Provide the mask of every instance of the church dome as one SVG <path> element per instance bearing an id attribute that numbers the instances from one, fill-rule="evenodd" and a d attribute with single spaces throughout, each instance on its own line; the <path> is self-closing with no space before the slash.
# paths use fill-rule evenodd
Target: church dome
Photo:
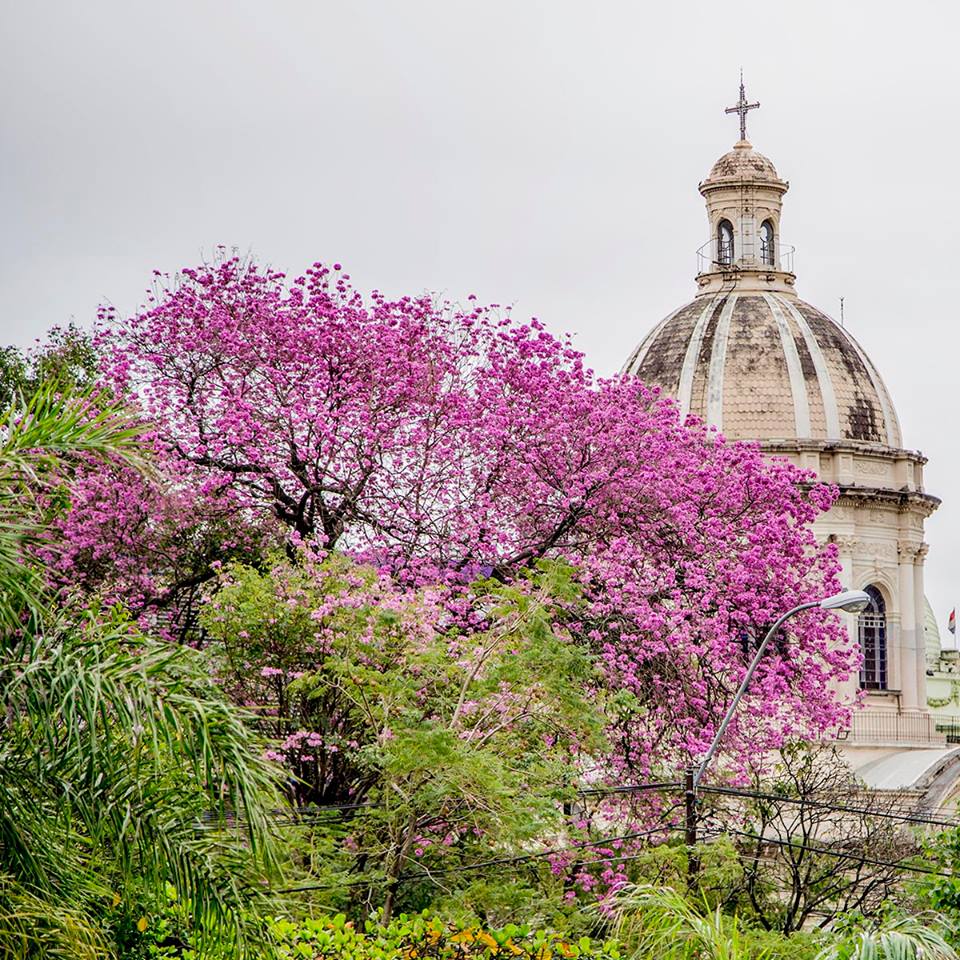
<path id="1" fill-rule="evenodd" d="M 767 180 L 773 182 L 780 182 L 775 166 L 770 159 L 755 150 L 749 141 L 741 140 L 735 144 L 734 148 L 723 155 L 716 161 L 710 171 L 707 182 L 731 180 Z"/>
<path id="2" fill-rule="evenodd" d="M 706 292 L 668 316 L 641 343 L 624 366 L 624 371 L 676 398 L 684 414 L 692 413 L 731 439 L 855 441 L 902 448 L 901 430 L 891 398 L 879 374 L 855 339 L 825 314 L 796 297 L 793 291 L 748 290 Z"/>

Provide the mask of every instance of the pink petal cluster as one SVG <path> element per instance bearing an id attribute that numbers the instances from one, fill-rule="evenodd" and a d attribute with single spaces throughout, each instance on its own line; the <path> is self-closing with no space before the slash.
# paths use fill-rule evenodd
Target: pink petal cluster
<path id="1" fill-rule="evenodd" d="M 134 398 L 156 430 L 155 442 L 166 491 L 164 505 L 142 500 L 131 477 L 89 477 L 77 492 L 65 530 L 67 568 L 77 571 L 85 558 L 110 558 L 122 580 L 143 594 L 174 595 L 179 580 L 202 577 L 203 571 L 179 560 L 193 545 L 170 537 L 171 527 L 200 534 L 226 517 L 235 541 L 276 521 L 298 542 L 310 542 L 375 564 L 405 585 L 458 584 L 484 574 L 505 578 L 542 557 L 562 557 L 579 568 L 588 603 L 579 631 L 601 659 L 612 698 L 610 776 L 643 777 L 654 767 L 679 768 L 706 749 L 728 696 L 766 625 L 793 604 L 837 590 L 838 565 L 832 548 L 818 546 L 809 525 L 834 494 L 785 462 L 767 463 L 755 446 L 728 442 L 695 422 L 683 422 L 674 404 L 631 378 L 596 379 L 569 341 L 549 334 L 540 322 L 514 323 L 508 309 L 356 292 L 345 273 L 317 263 L 295 280 L 251 262 L 225 258 L 160 280 L 146 305 L 125 322 L 104 311 L 105 384 Z M 730 752 L 763 750 L 796 735 L 813 736 L 844 718 L 834 688 L 857 660 L 836 617 L 814 612 L 798 619 L 764 664 L 731 734 Z M 200 565 L 212 576 L 212 554 Z"/>

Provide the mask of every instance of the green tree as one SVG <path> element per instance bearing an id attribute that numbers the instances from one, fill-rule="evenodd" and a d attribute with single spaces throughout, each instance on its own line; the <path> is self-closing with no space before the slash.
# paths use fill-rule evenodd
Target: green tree
<path id="1" fill-rule="evenodd" d="M 276 858 L 267 811 L 275 795 L 275 773 L 241 715 L 220 693 L 203 658 L 192 650 L 170 646 L 140 634 L 119 612 L 109 616 L 51 601 L 39 557 L 48 548 L 43 525 L 78 463 L 91 457 L 116 458 L 141 467 L 137 433 L 118 408 L 95 409 L 89 394 L 71 392 L 47 381 L 25 401 L 15 397 L 0 421 L 0 676 L 4 710 L 0 728 L 0 953 L 10 957 L 97 956 L 107 952 L 111 919 L 133 910 L 137 929 L 149 926 L 151 904 L 164 901 L 167 881 L 188 908 L 196 928 L 209 930 L 225 943 L 242 944 L 241 916 L 253 881 L 275 865 Z"/>
<path id="2" fill-rule="evenodd" d="M 729 883 L 727 899 L 763 928 L 790 934 L 797 930 L 829 926 L 836 917 L 853 912 L 871 918 L 881 917 L 893 902 L 903 902 L 906 864 L 919 848 L 910 826 L 899 819 L 905 801 L 893 791 L 868 791 L 835 747 L 797 742 L 780 749 L 773 769 L 758 772 L 746 796 L 712 795 L 710 817 L 723 828 L 729 828 L 740 863 L 740 878 Z"/>
<path id="3" fill-rule="evenodd" d="M 29 398 L 46 384 L 57 383 L 61 388 L 82 393 L 92 389 L 98 378 L 98 355 L 91 336 L 71 322 L 65 327 L 54 327 L 48 332 L 45 342 L 37 348 L 25 352 L 12 345 L 0 348 L 0 409 L 5 409 L 20 396 Z"/>
<path id="4" fill-rule="evenodd" d="M 595 663 L 561 626 L 558 608 L 579 602 L 570 567 L 546 561 L 526 579 L 510 586 L 487 580 L 442 601 L 399 591 L 375 572 L 333 554 L 321 562 L 281 563 L 265 573 L 239 565 L 229 568 L 224 584 L 204 613 L 205 628 L 223 644 L 225 685 L 245 701 L 258 701 L 270 716 L 280 753 L 296 775 L 301 800 L 340 805 L 342 816 L 323 816 L 313 835 L 320 852 L 310 867 L 330 904 L 358 909 L 381 908 L 386 921 L 397 907 L 421 908 L 440 892 L 463 900 L 481 862 L 520 855 L 567 837 L 563 802 L 570 801 L 590 756 L 602 749 L 602 721 Z M 518 872 L 508 863 L 490 865 L 482 875 L 503 888 Z M 464 616 L 472 621 L 471 633 L 461 633 L 457 625 Z M 549 872 L 542 860 L 532 866 Z"/>

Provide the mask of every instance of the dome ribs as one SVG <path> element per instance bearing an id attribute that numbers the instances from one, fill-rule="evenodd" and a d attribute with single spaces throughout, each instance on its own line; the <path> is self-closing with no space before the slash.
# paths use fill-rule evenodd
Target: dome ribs
<path id="1" fill-rule="evenodd" d="M 726 433 L 730 438 L 747 439 L 755 435 L 779 437 L 795 435 L 795 413 L 789 367 L 784 354 L 781 334 L 777 324 L 771 322 L 770 306 L 761 295 L 739 297 L 732 321 L 727 354 L 727 378 L 729 386 L 724 392 Z"/>
<path id="2" fill-rule="evenodd" d="M 731 439 L 853 441 L 900 447 L 900 431 L 889 395 L 877 372 L 855 340 L 822 312 L 787 293 L 713 293 L 701 295 L 662 322 L 639 347 L 626 370 L 678 399 L 682 409 L 719 428 Z"/>
<path id="3" fill-rule="evenodd" d="M 785 310 L 785 319 L 793 339 L 804 381 L 804 386 L 809 412 L 809 429 L 807 436 L 814 438 L 825 438 L 827 434 L 827 423 L 825 413 L 823 396 L 820 387 L 816 366 L 807 343 L 794 318 L 789 312 Z"/>
<path id="4" fill-rule="evenodd" d="M 807 380 L 796 344 L 795 334 L 778 302 L 770 296 L 765 296 L 762 301 L 774 318 L 779 336 L 779 348 L 784 358 L 792 403 L 793 423 L 792 422 L 793 435 L 800 437 L 811 437 L 810 402 Z M 789 426 L 784 436 L 790 436 Z"/>
<path id="5" fill-rule="evenodd" d="M 716 300 L 701 341 L 697 362 L 698 367 L 708 365 L 712 355 L 713 343 L 720 315 L 728 299 L 728 295 L 724 295 Z"/>
<path id="6" fill-rule="evenodd" d="M 646 352 L 641 357 L 640 362 L 627 371 L 634 374 L 644 383 L 659 386 L 667 393 L 675 396 L 679 388 L 680 373 L 687 346 L 703 305 L 695 301 L 679 309 L 659 330 L 655 330 Z"/>
<path id="7" fill-rule="evenodd" d="M 709 423 L 708 403 L 709 405 L 710 365 L 713 353 L 713 344 L 719 319 L 729 298 L 728 294 L 715 296 L 707 308 L 708 312 L 706 321 L 702 326 L 699 342 L 691 341 L 690 350 L 695 352 L 692 357 L 692 368 L 685 373 L 689 381 L 689 412 Z"/>
<path id="8" fill-rule="evenodd" d="M 855 346 L 844 332 L 829 317 L 807 304 L 798 301 L 796 307 L 802 313 L 813 333 L 831 362 L 831 372 L 843 438 L 870 442 L 887 443 L 887 433 L 880 398 L 869 371 Z"/>

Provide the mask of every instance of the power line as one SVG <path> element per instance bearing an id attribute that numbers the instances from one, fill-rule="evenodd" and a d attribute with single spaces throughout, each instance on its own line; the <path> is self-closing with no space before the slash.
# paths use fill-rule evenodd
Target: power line
<path id="1" fill-rule="evenodd" d="M 397 882 L 419 879 L 428 879 L 438 876 L 459 874 L 495 866 L 502 866 L 528 862 L 563 853 L 578 852 L 629 840 L 637 839 L 661 832 L 675 832 L 681 830 L 678 826 L 663 824 L 651 829 L 633 832 L 586 843 L 549 849 L 522 855 L 498 858 L 436 870 L 402 874 L 395 878 Z M 345 886 L 369 885 L 377 881 L 366 879 L 343 884 L 302 885 L 298 887 L 269 891 L 282 894 L 329 889 L 339 889 Z M 590 860 L 588 864 L 634 859 L 645 854 L 637 854 Z M 386 882 L 386 877 L 378 882 Z"/>
<path id="2" fill-rule="evenodd" d="M 700 792 L 805 806 L 826 811 L 886 819 L 926 826 L 949 828 L 960 828 L 960 821 L 916 814 L 897 813 L 889 810 L 875 810 L 862 807 L 834 804 L 809 798 L 797 797 L 719 786 L 700 786 Z M 269 814 L 272 823 L 278 826 L 306 827 L 330 823 L 330 815 L 379 807 L 374 801 L 313 806 L 300 813 L 296 810 L 272 810 Z M 661 781 L 652 783 L 586 788 L 575 792 L 580 797 L 619 795 L 678 790 L 683 786 L 677 781 Z M 222 822 L 234 826 L 246 826 L 250 821 L 246 818 L 225 817 L 221 822 L 214 816 L 204 817 L 199 827 L 205 829 L 216 829 Z"/>
<path id="3" fill-rule="evenodd" d="M 682 784 L 678 781 L 666 781 L 643 784 L 590 788 L 577 791 L 577 795 L 581 796 L 596 795 L 605 795 L 662 791 L 670 789 L 682 789 Z"/>
<path id="4" fill-rule="evenodd" d="M 793 797 L 721 787 L 700 787 L 701 792 L 742 797 L 803 805 L 830 811 L 855 814 L 880 818 L 893 819 L 905 822 L 954 828 L 960 825 L 958 821 L 941 819 L 915 814 L 906 814 L 833 804 L 801 797 Z"/>
<path id="5" fill-rule="evenodd" d="M 380 807 L 376 802 L 359 802 L 353 803 L 314 805 L 303 809 L 305 814 L 300 814 L 297 809 L 269 811 L 268 816 L 274 824 L 282 826 L 308 826 L 329 823 L 329 819 L 325 815 Z M 680 789 L 682 785 L 677 781 L 664 781 L 645 784 L 589 788 L 576 791 L 574 795 L 583 797 L 650 792 L 665 792 L 672 789 Z M 234 826 L 243 826 L 249 823 L 249 819 L 230 816 L 223 818 L 210 814 L 202 818 L 202 827 L 214 829 L 224 823 Z M 537 795 L 538 799 L 544 799 L 545 795 Z"/>
<path id="6" fill-rule="evenodd" d="M 939 871 L 918 866 L 912 866 L 899 862 L 888 861 L 869 857 L 859 853 L 851 853 L 833 850 L 828 848 L 812 846 L 808 844 L 797 844 L 790 841 L 770 838 L 731 828 L 725 828 L 716 831 L 714 837 L 718 837 L 730 833 L 745 837 L 766 844 L 834 857 L 841 859 L 851 859 L 861 863 L 904 871 L 941 877 L 947 879 L 954 879 L 956 874 Z"/>
<path id="7" fill-rule="evenodd" d="M 671 824 L 661 824 L 650 829 L 622 834 L 580 844 L 563 846 L 514 856 L 494 858 L 437 870 L 402 873 L 392 883 L 462 874 L 489 868 L 530 862 L 565 853 L 575 853 L 662 833 L 680 832 L 684 828 Z M 865 855 L 767 837 L 729 827 L 713 830 L 713 839 L 726 834 L 741 836 L 764 844 L 803 851 L 901 871 L 953 879 L 955 875 L 924 867 L 879 859 Z M 831 804 L 823 802 L 723 787 L 705 787 L 703 792 L 808 805 L 836 812 L 860 814 L 931 825 L 956 826 L 955 822 Z M 387 878 L 369 878 L 333 883 L 303 885 L 269 892 L 281 894 L 346 888 L 387 882 Z M 611 788 L 592 788 L 583 794 L 600 794 L 664 790 L 679 787 L 678 783 L 666 782 Z M 627 854 L 588 860 L 585 865 L 629 861 L 644 857 L 645 853 Z"/>

